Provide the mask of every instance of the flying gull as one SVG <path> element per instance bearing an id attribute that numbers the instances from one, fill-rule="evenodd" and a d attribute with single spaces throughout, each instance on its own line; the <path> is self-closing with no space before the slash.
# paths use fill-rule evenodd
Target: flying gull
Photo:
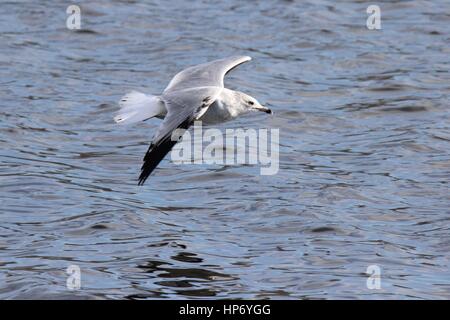
<path id="1" fill-rule="evenodd" d="M 247 56 L 233 56 L 190 67 L 176 74 L 162 94 L 158 96 L 150 95 L 135 91 L 126 94 L 119 102 L 120 108 L 119 114 L 113 119 L 118 123 L 124 124 L 144 121 L 154 117 L 163 119 L 144 158 L 138 185 L 143 185 L 147 178 L 177 142 L 177 140 L 172 139 L 172 133 L 177 129 L 188 129 L 197 119 L 206 124 L 217 123 L 233 119 L 244 113 L 253 110 L 272 113 L 270 109 L 263 106 L 254 98 L 244 93 L 224 88 L 224 76 L 233 69 L 243 63 L 252 60 Z"/>

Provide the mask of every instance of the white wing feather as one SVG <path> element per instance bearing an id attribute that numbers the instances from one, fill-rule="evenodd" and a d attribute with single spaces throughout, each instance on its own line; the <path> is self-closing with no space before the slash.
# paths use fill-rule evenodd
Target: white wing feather
<path id="1" fill-rule="evenodd" d="M 213 61 L 187 68 L 175 75 L 163 93 L 167 93 L 171 91 L 175 91 L 199 87 L 211 86 L 224 87 L 224 78 L 226 74 L 236 67 L 243 63 L 251 60 L 251 57 L 247 56 L 235 56 L 226 58 Z"/>

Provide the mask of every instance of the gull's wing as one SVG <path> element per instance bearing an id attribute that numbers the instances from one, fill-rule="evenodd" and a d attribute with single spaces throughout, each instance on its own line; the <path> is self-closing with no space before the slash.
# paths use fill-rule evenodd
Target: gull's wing
<path id="1" fill-rule="evenodd" d="M 172 134 L 175 129 L 188 129 L 194 121 L 200 118 L 207 110 L 211 104 L 215 101 L 222 91 L 222 87 L 206 86 L 204 87 L 187 89 L 163 94 L 162 98 L 164 101 L 167 109 L 167 113 L 156 134 L 143 160 L 144 162 L 139 179 L 139 185 L 142 185 L 151 173 L 178 141 L 172 139 Z"/>
<path id="2" fill-rule="evenodd" d="M 247 56 L 235 56 L 213 61 L 187 68 L 175 75 L 163 93 L 197 87 L 212 86 L 223 87 L 224 85 L 223 80 L 225 75 L 234 68 L 247 61 L 251 61 L 251 57 Z"/>

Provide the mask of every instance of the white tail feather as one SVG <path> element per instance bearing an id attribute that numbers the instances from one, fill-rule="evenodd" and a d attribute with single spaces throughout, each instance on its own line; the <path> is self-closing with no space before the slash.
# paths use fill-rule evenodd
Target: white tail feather
<path id="1" fill-rule="evenodd" d="M 143 93 L 135 91 L 132 91 L 121 98 L 119 102 L 120 109 L 118 114 L 114 118 L 115 122 L 122 124 L 137 123 L 135 122 L 143 121 L 156 116 L 160 115 L 164 115 L 166 111 L 164 104 L 157 96 L 147 95 Z"/>

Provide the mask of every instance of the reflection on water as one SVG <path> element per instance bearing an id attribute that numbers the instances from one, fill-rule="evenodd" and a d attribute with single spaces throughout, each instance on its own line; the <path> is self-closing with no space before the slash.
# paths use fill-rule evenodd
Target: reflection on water
<path id="1" fill-rule="evenodd" d="M 448 108 L 449 94 L 449 2 L 408 1 L 381 3 L 383 30 L 371 31 L 365 27 L 366 3 L 357 1 L 340 4 L 326 0 L 204 3 L 101 1 L 82 2 L 82 31 L 75 32 L 65 29 L 66 7 L 49 1 L 19 5 L 7 2 L 0 7 L 0 91 L 2 98 L 0 113 L 0 298 L 125 298 L 134 299 L 177 298 L 450 298 L 449 251 L 450 247 L 449 224 L 450 129 Z M 220 127 L 280 128 L 280 170 L 276 176 L 260 176 L 258 166 L 230 166 L 218 167 L 170 164 L 166 159 L 143 188 L 135 185 L 142 157 L 159 121 L 154 120 L 134 126 L 115 126 L 112 121 L 119 97 L 130 89 L 159 93 L 175 73 L 186 66 L 234 54 L 250 54 L 255 60 L 230 74 L 227 83 L 254 96 L 274 110 L 275 116 L 257 115 L 245 117 Z M 66 268 L 73 263 L 81 268 L 81 290 L 71 291 L 66 288 Z M 366 289 L 366 268 L 372 264 L 381 267 L 382 289 Z"/>

